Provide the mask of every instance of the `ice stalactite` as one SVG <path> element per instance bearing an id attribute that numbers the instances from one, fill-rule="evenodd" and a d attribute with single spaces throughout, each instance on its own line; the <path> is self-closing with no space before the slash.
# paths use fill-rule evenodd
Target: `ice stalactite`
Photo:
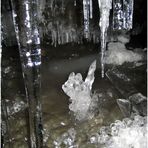
<path id="1" fill-rule="evenodd" d="M 45 2 L 47 3 L 41 5 L 40 11 L 42 11 L 42 19 L 41 17 L 39 21 L 40 27 L 40 31 L 42 39 L 47 39 L 47 44 L 50 44 L 56 47 L 58 45 L 70 43 L 74 42 L 75 43 L 82 44 L 83 42 L 83 38 L 85 37 L 89 41 L 93 41 L 93 43 L 98 43 L 99 41 L 99 31 L 97 27 L 95 29 L 93 25 L 91 27 L 90 23 L 89 23 L 93 16 L 93 11 L 92 0 L 84 0 L 83 10 L 84 18 L 84 22 L 83 29 L 82 30 L 82 26 L 77 24 L 77 21 L 81 21 L 79 20 L 74 19 L 78 17 L 76 11 L 78 6 L 79 9 L 79 5 L 78 5 L 76 0 L 72 1 L 73 2 L 58 0 L 60 1 L 52 0 L 48 2 Z"/>
<path id="2" fill-rule="evenodd" d="M 77 4 L 76 0 L 74 0 L 74 6 L 78 5 Z"/>
<path id="3" fill-rule="evenodd" d="M 37 8 L 37 1 L 35 0 L 21 0 L 23 1 L 15 0 L 11 0 L 12 8 L 12 13 L 15 31 L 19 49 L 20 56 L 22 67 L 22 72 L 24 80 L 25 87 L 26 93 L 26 101 L 28 106 L 29 124 L 29 136 L 30 143 L 29 147 L 34 148 L 38 147 L 42 147 L 42 117 L 41 106 L 40 95 L 41 79 L 40 81 L 41 76 L 40 72 L 41 62 L 41 56 L 40 41 L 38 29 L 37 24 L 38 17 Z"/>
<path id="4" fill-rule="evenodd" d="M 99 24 L 101 33 L 101 40 L 100 38 L 101 42 L 101 69 L 102 67 L 101 71 L 102 69 L 101 74 L 103 78 L 104 76 L 104 59 L 106 48 L 107 32 L 107 30 L 109 26 L 109 20 L 110 10 L 112 7 L 112 0 L 98 0 L 100 12 L 100 20 Z"/>
<path id="5" fill-rule="evenodd" d="M 90 19 L 94 18 L 93 17 L 93 11 L 92 0 L 83 0 L 83 11 L 84 25 L 84 36 L 86 39 L 90 39 L 91 32 L 90 29 Z"/>
<path id="6" fill-rule="evenodd" d="M 123 0 L 123 19 L 124 17 L 123 24 L 123 28 L 128 30 L 132 29 L 133 15 L 133 0 Z"/>
<path id="7" fill-rule="evenodd" d="M 113 4 L 113 27 L 115 30 L 119 30 L 124 29 L 128 30 L 132 29 L 133 19 L 133 8 L 134 10 L 133 5 L 134 1 L 132 0 L 115 0 Z"/>
<path id="8" fill-rule="evenodd" d="M 83 10 L 84 24 L 84 36 L 85 38 L 89 38 L 89 31 L 90 33 L 89 28 L 89 24 L 90 24 L 89 20 L 89 16 L 90 10 L 89 12 L 89 7 L 90 3 L 89 5 L 90 1 L 88 0 L 83 0 Z"/>
<path id="9" fill-rule="evenodd" d="M 92 85 L 94 81 L 95 77 L 94 78 L 94 73 L 96 69 L 96 61 L 95 61 L 90 65 L 89 69 L 88 74 L 84 82 L 80 73 L 75 74 L 73 71 L 69 76 L 68 80 L 62 86 L 63 91 L 70 97 L 71 105 L 70 103 L 69 108 L 74 114 L 76 119 L 80 121 L 93 118 L 96 112 L 98 107 L 97 106 L 98 99 L 97 95 L 92 93 Z"/>
<path id="10" fill-rule="evenodd" d="M 37 0 L 38 6 L 37 4 L 38 10 L 37 14 L 38 12 L 38 19 L 41 20 L 43 19 L 42 14 L 45 8 L 46 4 L 46 0 L 41 0 L 43 1 Z"/>
<path id="11" fill-rule="evenodd" d="M 115 0 L 113 6 L 113 27 L 114 29 L 118 29 L 118 30 L 122 29 L 123 23 L 123 19 L 122 4 L 122 0 Z"/>
<path id="12" fill-rule="evenodd" d="M 93 9 L 92 0 L 90 0 L 90 17 L 92 20 L 93 16 Z"/>

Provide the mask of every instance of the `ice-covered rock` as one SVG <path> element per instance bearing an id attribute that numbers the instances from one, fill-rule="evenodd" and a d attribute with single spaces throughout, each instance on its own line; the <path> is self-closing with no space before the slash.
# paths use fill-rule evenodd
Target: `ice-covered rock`
<path id="1" fill-rule="evenodd" d="M 112 42 L 108 44 L 108 49 L 106 53 L 105 62 L 106 64 L 121 65 L 126 62 L 134 62 L 142 60 L 142 55 L 141 55 L 137 53 L 126 49 L 125 45 L 123 43 L 119 42 Z"/>
<path id="2" fill-rule="evenodd" d="M 92 93 L 92 85 L 94 81 L 95 77 L 94 78 L 94 73 L 96 69 L 96 60 L 90 65 L 87 77 L 86 78 L 84 82 L 80 73 L 75 74 L 73 71 L 69 76 L 68 80 L 62 86 L 63 91 L 70 97 L 71 105 L 70 103 L 69 108 L 74 114 L 76 119 L 80 121 L 80 120 L 91 119 L 94 115 L 97 107 L 97 103 L 98 99 L 97 95 Z"/>

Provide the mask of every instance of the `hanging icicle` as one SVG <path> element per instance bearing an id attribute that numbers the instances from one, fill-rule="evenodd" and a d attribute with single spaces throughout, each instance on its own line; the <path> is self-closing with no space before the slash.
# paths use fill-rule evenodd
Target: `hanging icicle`
<path id="1" fill-rule="evenodd" d="M 107 31 L 107 30 L 109 26 L 109 20 L 110 10 L 112 7 L 112 0 L 98 0 L 100 12 L 100 20 L 99 24 L 101 33 L 101 74 L 103 78 L 104 76 L 104 59 L 106 48 Z"/>
<path id="2" fill-rule="evenodd" d="M 93 11 L 92 0 L 90 0 L 90 19 L 94 18 L 93 17 Z"/>
<path id="3" fill-rule="evenodd" d="M 113 29 L 115 30 L 119 30 L 123 29 L 128 30 L 132 29 L 133 17 L 133 0 L 114 0 L 113 7 Z"/>
<path id="4" fill-rule="evenodd" d="M 83 10 L 84 24 L 84 37 L 88 39 L 89 37 L 89 0 L 83 0 Z"/>
<path id="5" fill-rule="evenodd" d="M 123 28 L 127 30 L 133 29 L 132 28 L 133 14 L 133 0 L 123 0 Z"/>
<path id="6" fill-rule="evenodd" d="M 74 0 L 74 6 L 76 6 L 77 5 L 76 0 Z"/>
<path id="7" fill-rule="evenodd" d="M 114 0 L 113 7 L 113 29 L 116 29 L 121 30 L 123 25 L 123 17 L 122 4 L 122 0 Z"/>

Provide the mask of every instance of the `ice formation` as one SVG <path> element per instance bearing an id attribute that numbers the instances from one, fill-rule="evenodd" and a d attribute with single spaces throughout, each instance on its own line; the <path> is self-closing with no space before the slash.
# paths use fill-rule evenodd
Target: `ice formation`
<path id="1" fill-rule="evenodd" d="M 84 34 L 85 38 L 89 38 L 89 16 L 90 10 L 89 12 L 89 7 L 90 3 L 89 5 L 89 0 L 83 0 L 83 10 L 84 24 Z"/>
<path id="2" fill-rule="evenodd" d="M 147 146 L 147 121 L 146 116 L 144 117 L 138 115 L 133 118 L 135 119 L 125 118 L 122 121 L 118 120 L 117 120 L 109 126 L 103 127 L 100 129 L 99 133 L 98 133 L 90 138 L 90 142 L 97 145 L 100 144 L 101 144 L 103 148 L 146 148 Z"/>
<path id="3" fill-rule="evenodd" d="M 17 100 L 13 101 L 10 101 L 6 99 L 5 102 L 6 100 L 7 108 L 6 108 L 8 116 L 11 116 L 25 109 L 27 106 L 24 101 Z"/>
<path id="4" fill-rule="evenodd" d="M 89 21 L 90 17 L 92 20 L 93 15 L 93 11 L 91 10 L 93 10 L 92 5 L 92 0 L 83 0 L 83 10 L 84 24 L 84 37 L 88 39 L 90 34 L 90 28 L 89 30 L 90 24 L 90 19 Z"/>
<path id="5" fill-rule="evenodd" d="M 39 18 L 40 34 L 41 38 L 44 38 L 45 36 L 48 38 L 46 38 L 50 44 L 56 47 L 57 45 L 66 44 L 72 42 L 79 43 L 77 44 L 83 43 L 83 39 L 85 36 L 88 40 L 89 41 L 93 41 L 94 43 L 98 43 L 99 41 L 99 33 L 98 28 L 94 28 L 94 26 L 89 25 L 89 18 L 92 18 L 92 9 L 93 11 L 92 4 L 92 0 L 84 0 L 83 3 L 83 11 L 84 25 L 84 29 L 82 29 L 82 26 L 78 26 L 74 19 L 75 17 L 74 13 L 75 13 L 73 7 L 72 8 L 73 10 L 67 9 L 67 3 L 69 3 L 68 6 L 72 3 L 71 2 L 60 0 L 58 2 L 53 0 L 47 2 L 44 0 L 42 1 L 44 2 L 40 5 L 39 12 Z M 74 7 L 78 6 L 77 5 L 75 0 L 74 3 Z M 49 18 L 51 19 L 46 19 Z M 68 10 L 68 14 L 67 11 Z"/>
<path id="6" fill-rule="evenodd" d="M 119 42 L 112 42 L 108 44 L 108 49 L 106 53 L 105 62 L 106 64 L 121 65 L 126 62 L 134 62 L 142 60 L 142 55 L 139 54 L 129 50 L 127 50 L 124 44 Z"/>
<path id="7" fill-rule="evenodd" d="M 112 7 L 112 0 L 98 0 L 100 12 L 100 20 L 99 24 L 101 33 L 101 40 L 100 38 L 101 42 L 101 68 L 102 72 L 101 70 L 102 77 L 104 77 L 104 61 L 105 63 L 104 59 L 106 48 L 107 31 L 107 30 L 109 26 L 109 20 L 110 10 Z"/>
<path id="8" fill-rule="evenodd" d="M 128 30 L 132 29 L 133 17 L 133 4 L 134 0 L 114 0 L 113 7 L 113 28 L 119 30 L 124 29 Z"/>
<path id="9" fill-rule="evenodd" d="M 75 145 L 74 144 L 76 136 L 76 132 L 74 128 L 70 128 L 67 132 L 64 133 L 54 141 L 55 148 L 61 148 L 61 144 L 62 145 L 66 146 L 70 148 L 74 148 L 77 146 Z"/>
<path id="10" fill-rule="evenodd" d="M 93 117 L 96 112 L 97 108 L 97 105 L 98 97 L 96 96 L 97 95 L 92 93 L 92 85 L 94 81 L 95 77 L 94 78 L 94 73 L 96 69 L 96 60 L 90 65 L 89 69 L 88 74 L 84 82 L 80 73 L 75 74 L 73 71 L 69 76 L 68 80 L 62 86 L 63 91 L 70 97 L 71 105 L 70 103 L 69 108 L 74 114 L 76 119 L 80 121 L 82 120 L 89 119 L 93 118 Z"/>

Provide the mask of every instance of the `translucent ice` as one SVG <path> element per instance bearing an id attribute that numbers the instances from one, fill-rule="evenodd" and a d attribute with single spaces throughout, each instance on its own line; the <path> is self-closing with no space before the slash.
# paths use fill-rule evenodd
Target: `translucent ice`
<path id="1" fill-rule="evenodd" d="M 89 9 L 89 2 L 90 4 L 89 0 L 83 0 L 83 10 L 84 24 L 84 34 L 85 38 L 89 38 L 89 12 L 90 14 Z"/>
<path id="2" fill-rule="evenodd" d="M 7 104 L 7 112 L 8 116 L 11 116 L 25 109 L 27 106 L 24 101 L 17 100 L 13 101 L 6 100 Z"/>
<path id="3" fill-rule="evenodd" d="M 134 9 L 133 5 L 134 1 L 132 0 L 114 0 L 113 7 L 113 28 L 117 30 L 125 29 L 128 30 L 132 29 L 133 17 L 133 9 Z"/>
<path id="4" fill-rule="evenodd" d="M 90 0 L 90 17 L 92 20 L 93 16 L 93 11 L 92 0 Z"/>
<path id="5" fill-rule="evenodd" d="M 76 132 L 74 128 L 70 128 L 67 132 L 64 133 L 54 141 L 55 148 L 61 148 L 64 144 L 65 147 L 72 148 L 76 148 L 76 146 L 74 144 L 76 136 Z"/>
<path id="6" fill-rule="evenodd" d="M 118 120 L 117 120 L 109 126 L 104 127 L 100 129 L 99 133 L 96 134 L 96 136 L 93 136 L 94 139 L 96 139 L 96 140 L 92 140 L 92 137 L 90 138 L 90 142 L 96 144 L 96 145 L 101 144 L 102 144 L 104 148 L 146 148 L 147 146 L 147 126 L 146 117 L 139 116 L 135 116 L 134 119 L 126 118 L 125 117 L 122 121 Z"/>
<path id="7" fill-rule="evenodd" d="M 94 81 L 95 77 L 94 78 L 94 73 L 96 69 L 96 61 L 95 61 L 90 65 L 89 69 L 88 74 L 84 82 L 80 73 L 75 74 L 73 71 L 69 76 L 68 80 L 62 86 L 63 91 L 70 97 L 71 105 L 70 103 L 69 108 L 74 114 L 76 119 L 80 121 L 81 120 L 90 119 L 94 116 L 97 106 L 98 97 L 94 94 L 92 94 L 92 85 Z"/>
<path id="8" fill-rule="evenodd" d="M 100 38 L 101 42 L 101 66 L 102 72 L 101 70 L 102 76 L 103 78 L 104 76 L 104 63 L 105 65 L 104 61 L 105 63 L 104 57 L 106 49 L 106 44 L 107 34 L 107 30 L 109 26 L 109 20 L 110 10 L 112 7 L 112 0 L 98 0 L 100 12 L 100 20 L 99 24 L 101 33 L 101 40 Z"/>
<path id="9" fill-rule="evenodd" d="M 130 117 L 131 113 L 131 104 L 128 100 L 124 99 L 117 99 L 117 104 L 118 104 L 121 111 L 125 117 Z"/>

